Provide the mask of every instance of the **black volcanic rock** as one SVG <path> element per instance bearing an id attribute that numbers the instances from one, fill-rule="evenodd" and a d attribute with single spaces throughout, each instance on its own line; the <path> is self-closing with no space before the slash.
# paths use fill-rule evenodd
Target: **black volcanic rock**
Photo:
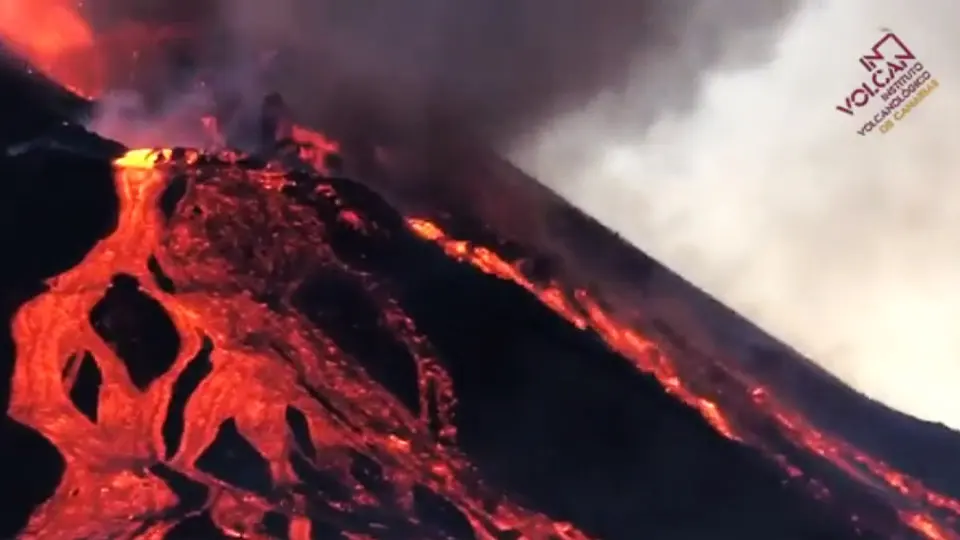
<path id="1" fill-rule="evenodd" d="M 329 251 L 332 259 L 390 286 L 394 298 L 434 347 L 453 380 L 459 444 L 488 484 L 525 505 L 601 538 L 758 539 L 882 538 L 889 531 L 909 537 L 891 517 L 886 531 L 857 531 L 848 518 L 847 502 L 886 515 L 891 513 L 865 489 L 850 483 L 829 504 L 816 500 L 758 451 L 720 436 L 699 414 L 667 394 L 653 378 L 639 373 L 592 333 L 578 330 L 520 287 L 457 262 L 407 229 L 402 216 L 374 191 L 353 180 L 299 176 L 281 193 L 249 189 L 234 166 L 211 165 L 194 179 L 193 191 L 173 198 L 167 211 L 171 224 L 191 222 L 206 233 L 193 251 L 178 244 L 183 259 L 227 266 L 256 302 L 279 308 L 288 305 L 325 332 L 414 413 L 418 412 L 416 378 L 408 351 L 383 332 L 381 306 L 371 303 L 369 291 L 334 267 L 317 262 L 317 252 Z M 92 246 L 116 227 L 118 204 L 107 159 L 55 148 L 0 158 L 3 195 L 0 199 L 0 309 L 6 322 L 26 300 L 44 291 L 43 281 L 76 265 Z M 64 467 L 62 455 L 43 436 L 5 416 L 0 433 L 0 501 L 4 510 L 0 538 L 14 535 L 25 523 L 30 510 L 53 493 Z M 303 482 L 292 490 L 304 496 L 318 537 L 336 537 L 331 522 L 373 532 L 384 539 L 420 537 L 395 508 L 366 508 L 352 515 L 337 514 L 325 501 L 351 498 L 336 478 L 309 466 L 310 455 L 326 451 L 301 442 L 290 463 Z M 235 425 L 225 422 L 197 465 L 208 474 L 269 500 L 280 498 L 270 485 L 268 466 Z M 217 528 L 200 502 L 204 488 L 158 456 L 155 463 L 113 464 L 163 481 L 179 498 L 179 506 L 151 519 L 179 521 L 168 537 L 214 537 Z M 411 510 L 439 537 L 470 538 L 470 529 L 462 514 L 428 488 L 415 485 Z M 162 338 L 146 312 L 117 292 L 113 342 Z M 226 295 L 236 292 L 221 281 L 193 281 L 158 264 L 174 296 L 193 287 Z M 352 474 L 371 487 L 383 484 L 383 463 L 356 454 L 350 458 Z M 0 337 L 3 401 L 7 403 L 15 353 L 6 323 Z M 39 106 L 8 100 L 0 108 L 15 107 L 26 137 L 33 128 L 27 112 Z M 264 529 L 282 535 L 285 503 L 277 502 L 277 510 L 264 516 Z M 368 235 L 341 219 L 342 207 L 361 214 Z M 288 423 L 300 425 L 302 412 L 288 410 Z M 92 323 L 96 329 L 112 316 L 104 310 Z M 170 343 L 148 342 L 139 346 L 160 351 Z M 316 390 L 317 406 L 336 409 Z M 203 374 L 182 386 L 188 394 Z M 193 362 L 209 363 L 205 350 Z M 74 139 L 78 146 L 99 143 Z"/>
<path id="2" fill-rule="evenodd" d="M 0 85 L 0 103 L 3 103 L 4 120 L 0 125 L 0 145 L 5 147 L 11 144 L 36 137 L 66 120 L 80 117 L 90 112 L 89 102 L 52 83 L 36 72 L 31 72 L 23 61 L 13 55 L 0 42 L 0 69 L 3 81 Z"/>
<path id="3" fill-rule="evenodd" d="M 699 538 L 720 532 L 730 538 L 811 538 L 844 536 L 842 523 L 823 518 L 823 510 L 803 493 L 783 485 L 779 473 L 756 454 L 716 435 L 696 413 L 667 396 L 655 381 L 637 373 L 589 334 L 577 331 L 520 288 L 448 259 L 438 248 L 409 237 L 383 241 L 385 245 L 352 243 L 348 237 L 334 240 L 337 251 L 368 253 L 367 268 L 397 281 L 401 300 L 448 364 L 459 401 L 457 412 L 463 447 L 475 460 L 486 478 L 558 519 L 568 520 L 603 538 L 636 538 L 648 535 Z M 32 241 L 4 244 L 6 321 L 24 289 L 39 289 L 41 279 L 70 266 L 102 233 L 113 195 L 106 187 L 109 178 L 102 164 L 79 162 L 68 154 L 51 154 L 41 163 L 7 162 L 8 180 L 22 184 L 17 200 L 29 206 L 5 226 Z M 389 350 L 376 346 L 390 339 L 377 333 L 374 308 L 358 312 L 359 299 L 340 283 L 331 297 L 311 298 L 306 291 L 334 283 L 319 273 L 306 284 L 300 309 L 317 322 L 334 327 L 332 334 L 399 396 L 416 396 L 415 379 L 399 361 L 396 368 L 374 364 L 392 356 Z M 37 434 L 7 419 L 3 478 L 21 478 L 19 482 L 4 482 L 4 501 L 23 500 L 23 484 L 49 494 L 51 474 L 57 474 L 56 454 Z M 400 218 L 374 202 L 379 224 L 403 237 Z M 354 202 L 376 197 L 345 179 L 341 183 L 357 193 Z M 9 535 L 24 517 L 10 515 L 2 534 Z M 8 346 L 3 365 L 8 375 L 12 360 Z M 235 478 L 240 487 L 262 485 Z M 64 202 L 49 201 L 52 194 Z"/>

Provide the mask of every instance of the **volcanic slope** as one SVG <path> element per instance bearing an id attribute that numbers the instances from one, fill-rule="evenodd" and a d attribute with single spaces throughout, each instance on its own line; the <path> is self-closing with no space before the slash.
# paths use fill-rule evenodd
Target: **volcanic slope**
<path id="1" fill-rule="evenodd" d="M 404 159 L 381 159 L 381 166 L 369 174 L 405 211 L 429 217 L 449 233 L 444 240 L 451 254 L 463 253 L 455 237 L 477 238 L 500 254 L 512 254 L 516 261 L 507 271 L 490 270 L 521 283 L 573 323 L 591 328 L 640 371 L 652 374 L 671 394 L 698 410 L 720 433 L 760 449 L 798 481 L 807 483 L 818 496 L 829 497 L 837 476 L 856 478 L 897 509 L 900 521 L 924 538 L 958 538 L 960 474 L 953 457 L 960 449 L 960 435 L 940 425 L 922 422 L 863 397 L 621 239 L 482 147 L 449 139 L 391 153 Z M 526 246 L 537 246 L 535 259 L 519 255 L 505 238 Z M 476 249 L 473 255 L 461 256 L 477 264 Z M 588 313 L 584 318 L 575 313 L 578 307 Z M 484 236 L 483 229 L 498 231 Z M 473 219 L 474 228 L 463 227 Z"/>
<path id="2" fill-rule="evenodd" d="M 4 401 L 0 487 L 4 511 L 0 537 L 51 538 L 211 538 L 241 535 L 252 538 L 792 538 L 910 537 L 894 510 L 855 482 L 835 479 L 826 505 L 755 450 L 722 437 L 710 423 L 608 348 L 596 333 L 583 331 L 508 276 L 507 263 L 466 241 L 448 242 L 434 223 L 401 216 L 373 192 L 352 180 L 277 170 L 231 154 L 205 155 L 190 151 L 126 153 L 79 131 L 62 136 L 72 150 L 43 148 L 0 159 L 2 278 Z"/>

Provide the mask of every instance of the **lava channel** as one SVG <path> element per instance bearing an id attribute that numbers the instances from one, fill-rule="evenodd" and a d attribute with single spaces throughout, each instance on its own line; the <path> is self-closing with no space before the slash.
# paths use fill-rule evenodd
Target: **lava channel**
<path id="1" fill-rule="evenodd" d="M 456 436 L 450 417 L 453 398 L 448 376 L 436 359 L 429 343 L 390 295 L 389 286 L 340 259 L 324 243 L 324 225 L 308 207 L 293 205 L 282 194 L 284 174 L 273 171 L 245 171 L 235 165 L 215 178 L 205 177 L 201 153 L 132 151 L 115 162 L 115 186 L 121 202 L 117 227 L 73 268 L 50 280 L 48 290 L 23 305 L 12 320 L 16 352 L 9 416 L 41 433 L 59 449 L 67 466 L 55 493 L 32 514 L 22 538 L 161 538 L 184 519 L 176 512 L 183 505 L 173 484 L 202 486 L 206 495 L 187 515 L 207 512 L 218 530 L 231 537 L 272 538 L 261 525 L 267 513 L 286 515 L 290 539 L 308 539 L 317 527 L 332 526 L 351 538 L 375 538 L 382 530 L 412 538 L 463 538 L 465 534 L 492 540 L 511 534 L 526 538 L 582 539 L 587 537 L 568 523 L 557 522 L 497 495 L 476 477 L 469 462 L 450 444 Z M 295 283 L 306 267 L 321 268 L 362 285 L 382 311 L 383 320 L 416 361 L 421 401 L 438 404 L 413 414 L 326 335 L 289 305 L 292 288 L 268 293 L 268 281 L 281 275 Z M 118 275 L 137 282 L 140 292 L 159 303 L 175 328 L 181 344 L 170 368 L 150 380 L 135 380 L 117 349 L 91 324 L 91 313 L 117 283 Z M 268 489 L 263 493 L 226 483 L 198 466 L 205 452 L 228 430 L 245 442 L 268 464 Z M 209 366 L 185 404 L 180 442 L 171 448 L 163 433 L 177 381 L 204 354 Z M 100 376 L 95 419 L 83 413 L 69 397 L 77 358 L 91 358 Z M 425 500 L 453 508 L 466 530 L 430 523 L 419 517 Z M 175 176 L 187 183 L 181 210 L 168 218 L 161 210 L 160 198 Z M 270 254 L 242 244 L 239 227 L 254 227 L 275 240 Z M 340 487 L 320 493 L 300 488 L 304 476 Z M 365 227 L 361 216 L 344 207 L 338 217 L 351 227 Z M 320 181 L 314 189 L 335 208 L 336 190 Z M 286 419 L 293 409 L 302 420 L 305 436 L 298 437 Z M 234 196 L 256 189 L 258 197 Z"/>

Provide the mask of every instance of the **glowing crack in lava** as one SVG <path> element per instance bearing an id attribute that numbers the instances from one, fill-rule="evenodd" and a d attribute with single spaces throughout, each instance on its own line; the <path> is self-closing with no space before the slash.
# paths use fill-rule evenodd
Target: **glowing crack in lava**
<path id="1" fill-rule="evenodd" d="M 269 538 L 257 528 L 266 511 L 281 511 L 290 516 L 290 538 L 309 539 L 311 523 L 305 516 L 320 511 L 326 521 L 355 538 L 367 538 L 348 517 L 378 508 L 392 509 L 393 520 L 382 526 L 418 538 L 458 538 L 416 518 L 418 492 L 429 491 L 458 509 L 478 538 L 493 539 L 510 530 L 529 538 L 586 538 L 570 525 L 555 522 L 494 495 L 473 476 L 469 463 L 448 444 L 456 436 L 449 415 L 453 399 L 447 374 L 434 357 L 429 343 L 389 294 L 389 287 L 336 257 L 334 250 L 326 247 L 324 225 L 311 208 L 290 203 L 280 192 L 286 182 L 282 173 L 228 167 L 215 178 L 204 177 L 203 154 L 133 151 L 116 162 L 115 185 L 121 201 L 116 230 L 96 245 L 78 265 L 49 281 L 49 290 L 22 306 L 13 320 L 16 360 L 9 416 L 41 433 L 59 449 L 67 466 L 56 492 L 33 514 L 22 536 L 29 538 L 160 538 L 177 524 L 170 512 L 179 504 L 176 494 L 158 476 L 146 474 L 150 464 L 160 462 L 209 488 L 206 505 L 216 526 L 230 536 Z M 384 323 L 417 362 L 421 399 L 437 405 L 416 416 L 374 380 L 329 337 L 288 305 L 289 297 L 260 300 L 269 276 L 293 277 L 312 264 L 362 284 L 381 311 Z M 118 274 L 135 277 L 142 291 L 160 303 L 180 335 L 180 349 L 171 369 L 145 385 L 136 385 L 119 354 L 96 331 L 89 316 Z M 197 468 L 196 462 L 227 420 L 268 463 L 275 496 L 266 498 L 227 484 Z M 184 432 L 177 448 L 166 448 L 162 430 L 174 383 L 207 346 L 211 369 L 189 398 L 184 411 Z M 73 406 L 69 394 L 75 375 L 71 358 L 92 357 L 102 377 L 95 422 Z M 299 481 L 293 455 L 343 486 L 346 493 L 310 496 L 293 488 Z M 185 174 L 189 187 L 184 203 L 192 209 L 165 219 L 157 203 L 174 173 Z M 349 226 L 365 230 L 364 216 L 342 206 L 334 187 L 320 182 L 314 191 Z M 353 475 L 350 465 L 359 454 L 376 463 L 390 489 L 375 489 Z M 310 442 L 298 442 L 283 420 L 289 406 L 305 416 Z M 154 260 L 176 287 L 176 294 L 168 293 L 149 268 Z M 273 242 L 255 245 L 254 225 Z M 256 189 L 255 197 L 236 197 Z M 250 257 L 245 248 L 262 250 Z"/>

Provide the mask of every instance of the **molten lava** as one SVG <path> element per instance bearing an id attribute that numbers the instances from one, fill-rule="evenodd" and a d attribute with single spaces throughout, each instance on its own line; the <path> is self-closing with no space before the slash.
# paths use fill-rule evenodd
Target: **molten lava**
<path id="1" fill-rule="evenodd" d="M 92 97 L 102 92 L 103 78 L 102 66 L 93 31 L 80 14 L 73 0 L 4 0 L 0 5 L 0 38 L 44 74 L 84 97 Z"/>
<path id="2" fill-rule="evenodd" d="M 9 416 L 41 433 L 61 451 L 67 466 L 56 493 L 33 514 L 23 536 L 32 538 L 125 537 L 159 538 L 178 524 L 179 495 L 152 468 L 160 463 L 207 489 L 203 509 L 226 535 L 269 539 L 260 525 L 267 513 L 288 515 L 290 538 L 310 538 L 311 529 L 326 523 L 356 537 L 377 537 L 378 526 L 416 538 L 457 538 L 462 536 L 417 517 L 418 494 L 425 489 L 458 510 L 476 538 L 500 539 L 508 530 L 529 539 L 587 537 L 568 523 L 556 522 L 499 496 L 477 479 L 468 460 L 455 449 L 454 400 L 451 380 L 429 340 L 404 310 L 389 282 L 334 247 L 332 226 L 343 227 L 368 240 L 391 233 L 348 201 L 338 181 L 312 176 L 307 180 L 274 165 L 252 171 L 241 166 L 238 154 L 136 150 L 115 161 L 115 188 L 121 202 L 117 227 L 74 268 L 50 280 L 48 290 L 19 308 L 13 322 L 16 356 Z M 689 360 L 633 325 L 622 323 L 590 292 L 527 277 L 520 262 L 503 259 L 494 249 L 448 236 L 439 222 L 411 217 L 404 221 L 411 237 L 438 245 L 447 256 L 523 288 L 578 329 L 595 334 L 638 369 L 655 377 L 670 394 L 695 409 L 723 436 L 762 449 L 795 481 L 803 482 L 818 498 L 832 497 L 815 475 L 795 465 L 791 451 L 804 449 L 873 489 L 896 510 L 902 524 L 931 540 L 955 539 L 960 504 L 816 427 L 745 374 L 698 359 Z M 381 323 L 406 350 L 416 366 L 420 404 L 415 413 L 379 383 L 320 326 L 297 309 L 292 297 L 310 273 L 319 271 L 358 284 L 380 312 Z M 115 285 L 118 275 L 136 279 L 141 292 L 160 304 L 179 335 L 179 351 L 171 368 L 145 384 L 135 382 L 120 351 L 96 331 L 90 314 Z M 268 464 L 271 488 L 267 495 L 234 486 L 200 469 L 197 463 L 229 423 Z M 207 352 L 211 368 L 186 401 L 181 440 L 172 445 L 163 436 L 177 382 Z M 92 358 L 101 377 L 96 417 L 90 419 L 70 400 L 79 358 Z M 293 138 L 315 148 L 314 163 L 337 146 L 320 135 L 298 127 Z M 173 213 L 165 216 L 159 200 L 176 179 L 186 182 L 185 193 Z M 343 487 L 342 493 L 316 493 L 302 488 L 309 475 L 323 475 Z M 299 439 L 285 420 L 291 409 L 305 417 L 308 440 Z M 378 480 L 357 474 L 355 465 L 360 458 L 376 465 Z M 313 204 L 293 202 L 287 192 L 306 187 Z M 389 516 L 362 525 L 349 516 L 373 514 Z M 873 516 L 852 514 L 853 524 L 869 522 Z M 774 430 L 790 447 L 763 436 Z"/>
<path id="3" fill-rule="evenodd" d="M 538 284 L 522 274 L 518 265 L 507 262 L 490 249 L 450 237 L 435 223 L 420 219 L 408 219 L 409 225 L 420 236 L 440 244 L 449 256 L 467 262 L 480 270 L 514 282 L 538 297 L 541 301 L 578 328 L 595 332 L 614 350 L 630 361 L 640 370 L 656 377 L 667 391 L 683 402 L 699 411 L 705 420 L 724 436 L 762 449 L 784 468 L 790 478 L 803 479 L 804 474 L 764 438 L 756 434 L 757 418 L 749 418 L 750 412 L 759 410 L 763 421 L 768 421 L 788 440 L 798 447 L 809 450 L 865 484 L 879 487 L 888 492 L 902 522 L 922 536 L 931 540 L 952 540 L 960 538 L 956 531 L 960 514 L 960 502 L 930 489 L 840 439 L 820 431 L 801 415 L 777 400 L 764 388 L 751 383 L 746 375 L 725 369 L 720 373 L 702 374 L 703 365 L 686 368 L 662 346 L 633 329 L 617 322 L 586 290 L 576 290 L 571 293 L 559 283 Z M 816 496 L 824 498 L 830 496 L 815 477 L 805 479 Z M 694 388 L 702 379 L 710 379 L 712 387 Z M 853 514 L 850 519 L 855 523 L 865 518 Z"/>
<path id="4" fill-rule="evenodd" d="M 356 538 L 376 537 L 383 526 L 412 538 L 457 538 L 462 536 L 417 517 L 417 494 L 426 490 L 458 509 L 477 538 L 494 540 L 511 531 L 531 540 L 587 538 L 570 524 L 557 522 L 497 495 L 476 477 L 469 461 L 455 449 L 454 398 L 450 378 L 429 342 L 392 293 L 389 285 L 330 247 L 328 225 L 311 206 L 294 204 L 283 194 L 294 183 L 283 169 L 244 170 L 232 154 L 137 150 L 115 161 L 115 186 L 121 205 L 115 231 L 96 245 L 76 267 L 50 280 L 48 290 L 20 307 L 12 324 L 17 353 L 8 415 L 38 431 L 58 448 L 67 466 L 56 492 L 33 514 L 22 536 L 29 538 L 127 537 L 160 538 L 182 519 L 180 495 L 152 467 L 160 463 L 207 489 L 203 508 L 225 535 L 269 539 L 261 525 L 266 513 L 286 514 L 290 539 L 308 539 L 321 520 Z M 831 497 L 816 477 L 794 464 L 790 453 L 799 447 L 881 493 L 903 524 L 929 540 L 956 540 L 960 504 L 816 427 L 745 374 L 683 355 L 613 315 L 589 291 L 534 280 L 491 248 L 448 236 L 439 222 L 408 217 L 405 225 L 419 238 L 436 244 L 450 257 L 523 288 L 577 328 L 595 334 L 638 369 L 655 377 L 670 394 L 695 409 L 723 436 L 764 450 L 793 480 L 805 482 L 817 497 Z M 70 0 L 6 0 L 0 3 L 0 38 L 49 77 L 87 98 L 101 94 L 105 81 L 103 49 L 127 50 L 137 62 L 137 42 L 177 36 L 129 25 L 109 36 L 95 36 Z M 292 295 L 309 271 L 321 269 L 361 285 L 381 313 L 382 323 L 415 361 L 420 405 L 414 413 L 381 385 L 327 333 L 293 306 Z M 177 330 L 180 348 L 171 368 L 143 386 L 134 381 L 119 350 L 96 332 L 90 314 L 115 284 L 117 275 L 135 278 L 141 292 L 158 302 Z M 271 489 L 268 495 L 236 487 L 201 470 L 196 463 L 229 423 L 269 465 Z M 178 380 L 207 353 L 211 368 L 186 401 L 181 439 L 172 448 L 163 435 Z M 344 203 L 335 184 L 318 180 L 311 192 L 340 224 L 368 237 L 383 233 L 364 213 Z M 101 377 L 95 418 L 87 417 L 71 400 L 82 357 L 92 359 Z M 306 128 L 293 125 L 291 137 L 298 144 L 299 158 L 321 172 L 338 144 Z M 188 190 L 173 216 L 165 216 L 158 201 L 175 178 L 186 178 Z M 305 475 L 321 475 L 344 487 L 341 494 L 304 491 Z M 294 409 L 306 419 L 308 441 L 298 439 L 285 418 Z M 202 119 L 213 148 L 225 144 L 213 117 Z M 362 458 L 377 465 L 377 480 L 357 474 L 355 464 Z M 777 431 L 793 448 L 777 445 L 762 434 Z M 364 525 L 349 516 L 387 515 Z M 850 515 L 852 523 L 870 521 L 870 515 Z M 220 164 L 213 175 L 205 164 L 212 159 Z M 154 265 L 174 287 L 162 284 Z"/>
<path id="5" fill-rule="evenodd" d="M 389 293 L 389 287 L 342 260 L 325 243 L 325 225 L 309 207 L 292 204 L 280 193 L 286 183 L 279 173 L 233 169 L 217 178 L 206 177 L 200 153 L 133 151 L 116 162 L 115 186 L 121 202 L 116 231 L 96 245 L 76 267 L 49 281 L 49 290 L 22 306 L 12 323 L 17 352 L 9 416 L 37 430 L 58 447 L 66 462 L 66 470 L 54 495 L 32 517 L 23 535 L 32 538 L 117 537 L 159 538 L 176 524 L 171 514 L 179 499 L 163 480 L 147 472 L 151 464 L 162 463 L 208 488 L 206 508 L 224 534 L 249 538 L 269 538 L 257 527 L 268 510 L 288 514 L 290 538 L 308 539 L 313 523 L 306 516 L 320 514 L 343 531 L 376 536 L 374 531 L 360 529 L 348 516 L 384 507 L 393 519 L 388 528 L 419 538 L 460 538 L 416 518 L 417 492 L 428 490 L 456 507 L 479 538 L 495 539 L 511 529 L 527 538 L 585 538 L 573 526 L 553 521 L 496 496 L 474 478 L 469 463 L 449 444 L 456 435 L 450 419 L 453 398 L 448 378 L 426 339 Z M 333 340 L 290 306 L 288 296 L 304 268 L 323 268 L 363 284 L 382 311 L 383 322 L 408 349 L 417 364 L 422 405 L 417 417 L 365 373 Z M 180 335 L 180 349 L 172 368 L 145 386 L 135 383 L 114 347 L 98 335 L 89 317 L 118 274 L 135 277 L 142 291 L 161 304 Z M 274 495 L 268 498 L 230 485 L 200 470 L 195 464 L 228 420 L 268 463 Z M 186 403 L 181 444 L 169 449 L 161 433 L 176 381 L 206 346 L 209 342 L 211 370 Z M 71 359 L 92 357 L 102 378 L 95 421 L 80 412 L 69 396 L 75 375 Z M 291 464 L 295 458 L 344 486 L 343 496 L 308 495 L 296 488 L 304 471 Z M 186 175 L 190 186 L 181 211 L 167 221 L 157 203 L 175 172 Z M 297 441 L 284 422 L 289 407 L 305 416 L 310 442 Z M 350 465 L 363 455 L 383 470 L 378 483 L 357 478 Z M 314 191 L 333 209 L 342 204 L 334 187 L 319 182 Z M 265 292 L 277 277 L 292 278 L 292 287 L 268 302 Z M 165 290 L 149 267 L 154 259 L 178 292 Z M 344 207 L 339 214 L 348 226 L 364 227 L 363 216 Z M 243 199 L 235 195 L 253 190 L 258 197 Z"/>

